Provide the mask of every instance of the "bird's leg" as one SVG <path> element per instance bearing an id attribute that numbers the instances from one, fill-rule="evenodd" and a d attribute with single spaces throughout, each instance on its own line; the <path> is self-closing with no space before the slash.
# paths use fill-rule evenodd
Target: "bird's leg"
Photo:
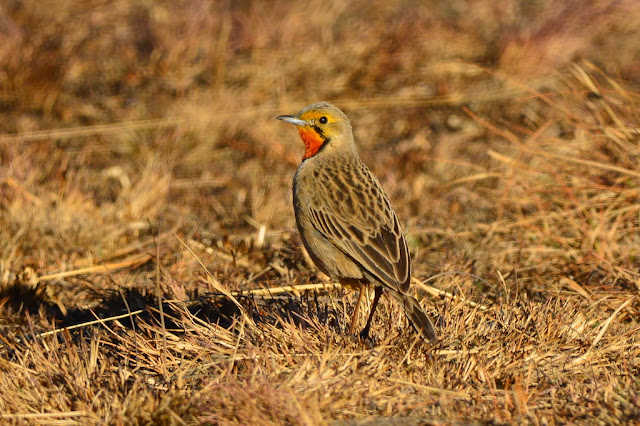
<path id="1" fill-rule="evenodd" d="M 352 320 L 350 325 L 349 334 L 353 333 L 353 332 L 357 318 L 357 316 L 361 302 L 363 296 L 365 291 L 365 285 L 361 282 L 359 282 L 359 288 L 358 292 L 359 292 L 356 305 L 353 313 Z"/>
<path id="2" fill-rule="evenodd" d="M 369 335 L 369 331 L 374 314 L 383 291 L 383 288 L 380 286 L 375 286 L 375 292 L 373 301 L 368 319 L 365 327 L 360 334 L 361 339 L 368 339 Z"/>

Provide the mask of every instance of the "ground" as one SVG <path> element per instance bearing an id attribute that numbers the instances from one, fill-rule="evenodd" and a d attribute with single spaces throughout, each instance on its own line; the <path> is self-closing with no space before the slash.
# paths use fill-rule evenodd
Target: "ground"
<path id="1" fill-rule="evenodd" d="M 0 5 L 0 302 L 0 417 L 3 422 L 62 424 L 193 424 L 197 423 L 288 424 L 585 423 L 632 423 L 640 421 L 640 86 L 640 5 L 632 1 L 334 1 L 129 2 L 8 0 Z M 361 157 L 381 180 L 407 233 L 416 278 L 411 291 L 434 320 L 440 338 L 434 345 L 420 341 L 393 300 L 383 297 L 368 341 L 347 332 L 357 295 L 326 280 L 307 258 L 296 230 L 291 203 L 291 182 L 304 150 L 295 128 L 273 119 L 323 99 L 334 103 L 350 116 Z M 368 309 L 362 308 L 357 323 L 363 327 Z"/>

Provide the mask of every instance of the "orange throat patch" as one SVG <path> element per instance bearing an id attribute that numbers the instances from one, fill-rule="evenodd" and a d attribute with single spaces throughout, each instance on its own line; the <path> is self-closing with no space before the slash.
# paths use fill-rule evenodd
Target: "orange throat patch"
<path id="1" fill-rule="evenodd" d="M 298 127 L 299 133 L 305 145 L 305 153 L 302 159 L 305 159 L 314 156 L 320 149 L 324 143 L 324 139 L 313 129 L 308 127 Z"/>

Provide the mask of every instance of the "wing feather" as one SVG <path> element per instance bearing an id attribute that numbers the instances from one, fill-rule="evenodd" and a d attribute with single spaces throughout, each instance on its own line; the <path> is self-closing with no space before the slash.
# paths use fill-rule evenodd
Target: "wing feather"
<path id="1" fill-rule="evenodd" d="M 324 186 L 325 192 L 318 201 L 309 206 L 311 223 L 315 228 L 337 247 L 362 267 L 364 271 L 382 284 L 404 293 L 408 290 L 410 284 L 411 266 L 408 248 L 397 218 L 387 198 L 378 182 L 368 169 L 362 169 L 367 184 L 364 188 L 361 182 L 353 184 L 353 179 L 348 179 L 339 186 L 339 190 L 344 191 L 342 196 L 330 192 L 338 186 Z M 346 203 L 344 195 L 348 197 Z"/>

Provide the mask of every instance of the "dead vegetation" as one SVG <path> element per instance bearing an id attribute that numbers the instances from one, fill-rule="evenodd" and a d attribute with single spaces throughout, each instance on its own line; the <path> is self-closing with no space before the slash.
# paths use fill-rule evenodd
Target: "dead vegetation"
<path id="1" fill-rule="evenodd" d="M 60 424 L 329 423 L 407 422 L 632 423 L 640 419 L 640 153 L 638 5 L 632 1 L 365 2 L 311 1 L 305 6 L 289 2 L 93 2 L 11 0 L 0 5 L 0 335 L 0 416 L 3 422 Z M 386 300 L 380 306 L 369 343 L 358 341 L 346 331 L 355 296 L 322 280 L 303 255 L 293 219 L 289 184 L 303 151 L 295 132 L 272 118 L 318 100 L 331 100 L 350 115 L 362 157 L 380 178 L 406 228 L 417 276 L 442 293 L 417 284 L 414 291 L 435 321 L 442 339 L 435 345 L 419 343 L 394 302 Z"/>

